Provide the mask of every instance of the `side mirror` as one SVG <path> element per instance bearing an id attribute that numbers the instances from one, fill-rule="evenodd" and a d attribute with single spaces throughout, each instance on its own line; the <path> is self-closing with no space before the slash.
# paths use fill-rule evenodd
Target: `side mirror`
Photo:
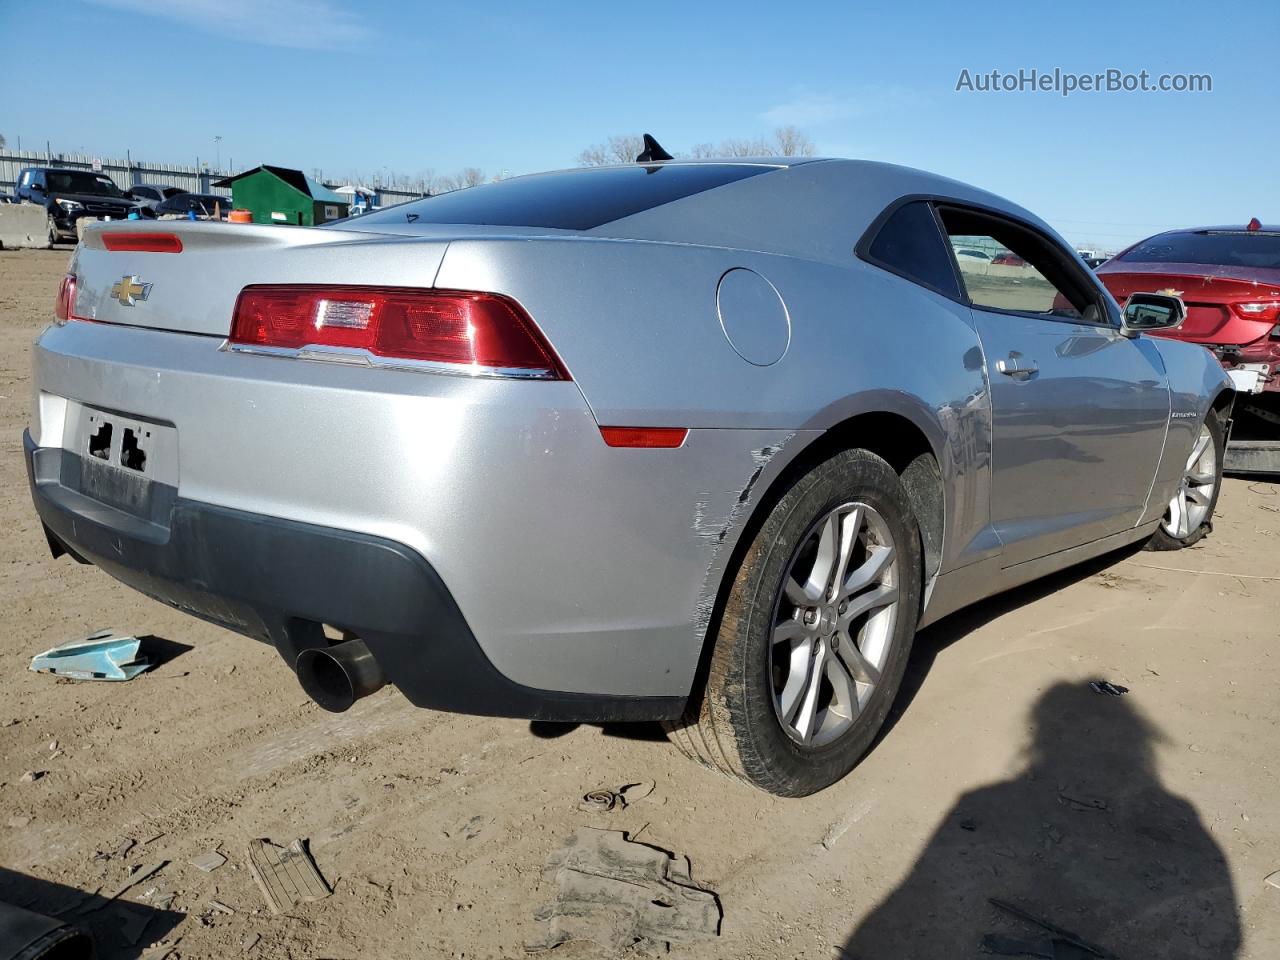
<path id="1" fill-rule="evenodd" d="M 45 192 L 45 188 L 42 184 L 38 183 L 32 183 L 29 187 L 29 191 L 43 193 Z"/>
<path id="2" fill-rule="evenodd" d="M 1123 311 L 1122 322 L 1124 331 L 1131 337 L 1145 331 L 1177 329 L 1186 318 L 1185 303 L 1178 297 L 1154 293 L 1134 293 L 1128 298 Z"/>

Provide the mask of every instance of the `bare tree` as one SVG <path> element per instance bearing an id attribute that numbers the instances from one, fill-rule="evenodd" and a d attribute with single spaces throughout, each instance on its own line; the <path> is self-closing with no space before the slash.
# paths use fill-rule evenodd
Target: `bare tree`
<path id="1" fill-rule="evenodd" d="M 718 149 L 718 156 L 735 158 L 768 155 L 770 151 L 767 142 L 762 138 L 732 138 L 722 141 Z"/>
<path id="2" fill-rule="evenodd" d="M 795 126 L 788 125 L 776 129 L 771 136 L 760 136 L 748 138 L 728 138 L 717 144 L 706 142 L 695 144 L 687 155 L 698 159 L 719 158 L 737 158 L 759 156 L 813 156 L 815 149 L 812 140 Z M 632 162 L 644 148 L 641 136 L 611 136 L 606 143 L 594 145 L 582 151 L 578 157 L 579 164 L 585 166 Z"/>
<path id="3" fill-rule="evenodd" d="M 774 147 L 778 156 L 812 156 L 815 152 L 815 146 L 809 137 L 792 124 L 775 129 L 774 134 Z"/>
<path id="4" fill-rule="evenodd" d="M 583 166 L 632 163 L 644 149 L 643 137 L 637 134 L 611 136 L 606 143 L 593 145 L 583 150 L 578 157 L 578 163 Z"/>
<path id="5" fill-rule="evenodd" d="M 482 184 L 487 181 L 483 171 L 478 168 L 468 167 L 453 175 L 439 177 L 434 182 L 433 193 L 445 193 Z"/>
<path id="6" fill-rule="evenodd" d="M 0 149 L 3 149 L 7 144 L 6 140 L 2 134 L 0 134 Z"/>

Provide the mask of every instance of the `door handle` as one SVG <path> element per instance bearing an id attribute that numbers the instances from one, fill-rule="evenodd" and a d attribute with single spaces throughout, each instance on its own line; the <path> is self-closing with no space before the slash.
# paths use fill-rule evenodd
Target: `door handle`
<path id="1" fill-rule="evenodd" d="M 1002 374 L 1013 377 L 1023 376 L 1028 377 L 1038 372 L 1038 365 L 1033 361 L 1026 360 L 1019 354 L 1011 354 L 1009 358 L 997 360 L 995 369 Z"/>

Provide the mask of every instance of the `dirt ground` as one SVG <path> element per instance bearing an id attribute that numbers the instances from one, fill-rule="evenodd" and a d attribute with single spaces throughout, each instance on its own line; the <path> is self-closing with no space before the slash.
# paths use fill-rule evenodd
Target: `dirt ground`
<path id="1" fill-rule="evenodd" d="M 69 559 L 51 560 L 29 499 L 20 443 L 30 404 L 29 345 L 48 318 L 66 252 L 0 251 L 0 836 L 0 898 L 58 910 L 94 928 L 108 956 L 292 958 L 519 957 L 544 926 L 532 917 L 554 892 L 541 880 L 545 858 L 579 825 L 630 831 L 640 840 L 690 858 L 693 880 L 718 893 L 724 913 L 719 939 L 673 948 L 674 956 L 742 958 L 945 958 L 978 956 L 984 933 L 1035 942 L 1043 932 L 988 903 L 1006 900 L 1122 957 L 1280 957 L 1280 890 L 1263 882 L 1279 868 L 1280 484 L 1227 480 L 1212 535 L 1191 551 L 1160 554 L 1128 551 L 984 603 L 922 632 L 887 733 L 851 777 L 807 800 L 776 800 L 686 762 L 655 728 L 550 727 L 413 710 L 391 687 L 336 716 L 309 703 L 273 650 L 170 610 Z M 170 660 L 124 684 L 76 682 L 28 672 L 31 655 L 102 627 L 165 639 Z M 334 895 L 272 917 L 246 866 L 247 841 L 305 838 Z M 106 900 L 138 864 L 167 864 L 120 897 L 144 905 L 174 893 L 167 910 L 146 909 L 136 947 L 126 945 L 121 909 Z M 653 779 L 653 796 L 606 814 L 579 811 L 586 791 Z M 568 943 L 551 956 L 594 959 L 610 953 L 589 943 Z M 1131 689 L 1121 698 L 1092 693 L 1086 682 L 1101 677 Z M 206 874 L 187 861 L 217 849 L 229 862 Z"/>

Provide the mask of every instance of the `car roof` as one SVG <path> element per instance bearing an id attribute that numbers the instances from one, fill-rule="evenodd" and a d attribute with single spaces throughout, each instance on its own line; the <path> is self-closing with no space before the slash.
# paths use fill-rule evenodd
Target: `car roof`
<path id="1" fill-rule="evenodd" d="M 589 236 L 679 242 L 748 249 L 847 265 L 857 241 L 888 206 L 906 197 L 943 199 L 990 209 L 1029 223 L 1069 246 L 1046 222 L 1013 202 L 982 189 L 926 171 L 875 161 L 830 158 L 759 157 L 728 160 L 674 160 L 666 164 L 713 163 L 747 163 L 777 167 L 765 175 L 749 177 L 654 207 L 583 232 Z"/>
<path id="2" fill-rule="evenodd" d="M 1269 234 L 1280 233 L 1280 224 L 1273 225 L 1263 224 L 1251 231 L 1246 224 L 1237 223 L 1228 225 L 1206 226 L 1182 228 L 1164 231 L 1153 236 L 1160 236 L 1203 233 L 1265 233 Z"/>

